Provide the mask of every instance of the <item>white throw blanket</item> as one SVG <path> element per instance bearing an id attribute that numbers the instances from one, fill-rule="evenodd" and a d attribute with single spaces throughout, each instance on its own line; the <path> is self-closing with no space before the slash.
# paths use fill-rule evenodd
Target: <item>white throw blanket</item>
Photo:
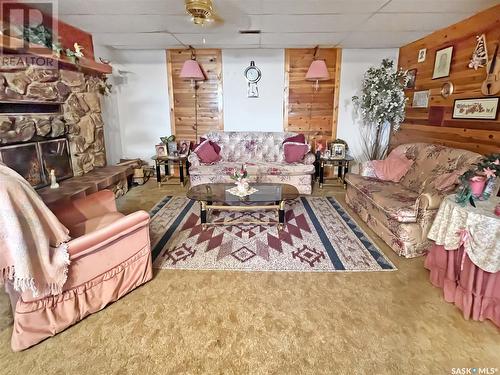
<path id="1" fill-rule="evenodd" d="M 17 173 L 0 162 L 0 284 L 12 279 L 15 290 L 22 292 L 29 290 L 36 296 L 55 295 L 61 293 L 63 285 L 66 281 L 69 262 L 69 257 L 66 243 L 70 238 L 67 230 L 47 207 L 31 185 Z"/>

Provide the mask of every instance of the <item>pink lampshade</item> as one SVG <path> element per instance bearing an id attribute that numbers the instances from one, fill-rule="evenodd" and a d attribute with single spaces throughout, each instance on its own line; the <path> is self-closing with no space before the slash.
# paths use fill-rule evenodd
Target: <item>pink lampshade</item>
<path id="1" fill-rule="evenodd" d="M 326 64 L 325 60 L 321 60 L 317 59 L 319 60 L 314 60 L 311 64 L 306 75 L 306 80 L 313 81 L 318 81 L 329 80 L 330 76 Z"/>
<path id="2" fill-rule="evenodd" d="M 187 80 L 192 80 L 197 81 L 206 79 L 204 74 L 200 66 L 196 60 L 194 60 L 190 59 L 190 60 L 185 61 L 182 68 L 180 73 L 180 77 Z"/>

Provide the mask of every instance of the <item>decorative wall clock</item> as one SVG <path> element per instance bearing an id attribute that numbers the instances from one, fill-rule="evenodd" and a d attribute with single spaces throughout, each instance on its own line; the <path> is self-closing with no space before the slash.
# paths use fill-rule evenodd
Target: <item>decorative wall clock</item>
<path id="1" fill-rule="evenodd" d="M 258 98 L 259 94 L 258 90 L 257 83 L 261 78 L 262 74 L 259 68 L 256 67 L 254 61 L 250 61 L 250 66 L 245 69 L 244 74 L 245 77 L 248 83 L 248 87 L 247 96 L 250 98 Z"/>

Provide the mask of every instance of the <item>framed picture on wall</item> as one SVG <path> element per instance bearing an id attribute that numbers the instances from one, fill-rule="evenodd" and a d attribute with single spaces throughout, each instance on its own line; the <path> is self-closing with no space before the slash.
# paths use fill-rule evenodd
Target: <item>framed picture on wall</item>
<path id="1" fill-rule="evenodd" d="M 412 105 L 413 108 L 426 108 L 428 107 L 429 99 L 429 90 L 424 90 L 426 91 L 418 91 L 414 92 L 413 100 Z"/>
<path id="2" fill-rule="evenodd" d="M 412 70 L 408 70 L 407 74 L 408 80 L 405 86 L 405 89 L 414 89 L 415 87 L 416 77 L 417 73 L 417 69 L 410 69 Z"/>
<path id="3" fill-rule="evenodd" d="M 426 58 L 426 53 L 427 49 L 423 48 L 425 49 L 420 49 L 418 55 L 418 60 L 417 58 L 418 63 L 420 63 L 425 62 Z"/>
<path id="4" fill-rule="evenodd" d="M 487 98 L 463 99 L 455 99 L 454 104 L 452 118 L 455 119 L 482 120 L 496 120 L 498 111 L 500 97 L 489 97 Z"/>
<path id="5" fill-rule="evenodd" d="M 450 46 L 437 51 L 436 52 L 434 66 L 433 74 L 432 79 L 436 79 L 450 76 L 450 71 L 453 52 L 453 46 Z"/>

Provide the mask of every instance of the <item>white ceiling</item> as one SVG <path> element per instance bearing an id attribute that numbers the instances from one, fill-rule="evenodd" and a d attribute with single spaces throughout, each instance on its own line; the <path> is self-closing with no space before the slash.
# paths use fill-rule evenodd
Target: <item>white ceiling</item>
<path id="1" fill-rule="evenodd" d="M 184 0 L 61 0 L 58 5 L 61 20 L 94 34 L 94 42 L 119 49 L 149 49 L 178 48 L 190 44 L 195 47 L 216 48 L 262 48 L 311 47 L 317 44 L 324 47 L 365 48 L 380 48 L 399 47 L 439 29 L 471 16 L 479 11 L 500 3 L 500 0 L 213 0 L 215 9 L 224 22 L 202 27 L 192 24 L 184 8 Z M 240 35 L 238 30 L 257 29 L 263 32 L 259 35 Z"/>

